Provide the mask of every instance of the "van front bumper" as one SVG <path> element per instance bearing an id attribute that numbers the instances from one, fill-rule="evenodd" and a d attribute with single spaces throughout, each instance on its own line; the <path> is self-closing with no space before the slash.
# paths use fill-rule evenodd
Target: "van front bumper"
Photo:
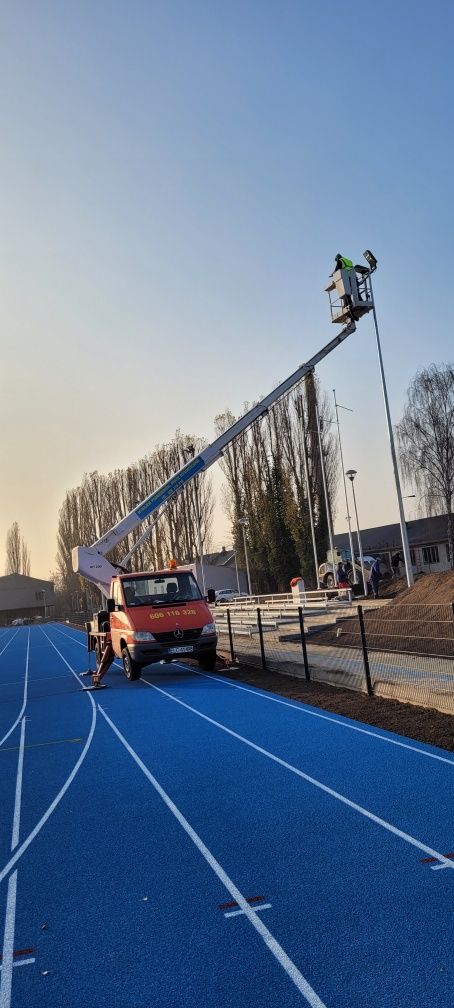
<path id="1" fill-rule="evenodd" d="M 210 653 L 216 650 L 218 638 L 216 634 L 208 634 L 193 641 L 183 641 L 176 639 L 172 642 L 161 643 L 153 641 L 129 644 L 128 649 L 132 660 L 143 666 L 168 658 L 193 658 L 197 659 L 205 654 Z"/>

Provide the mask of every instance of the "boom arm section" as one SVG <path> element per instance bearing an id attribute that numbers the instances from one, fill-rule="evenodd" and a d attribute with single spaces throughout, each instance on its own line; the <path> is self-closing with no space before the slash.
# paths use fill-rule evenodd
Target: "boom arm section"
<path id="1" fill-rule="evenodd" d="M 96 583 L 104 594 L 108 593 L 111 575 L 118 572 L 106 559 L 106 555 L 149 516 L 163 506 L 199 473 L 203 472 L 222 456 L 224 449 L 297 384 L 322 360 L 356 329 L 355 322 L 350 322 L 340 333 L 307 362 L 301 365 L 298 369 L 201 452 L 186 464 L 101 538 L 90 547 L 75 547 L 72 552 L 73 569 L 87 579 Z"/>

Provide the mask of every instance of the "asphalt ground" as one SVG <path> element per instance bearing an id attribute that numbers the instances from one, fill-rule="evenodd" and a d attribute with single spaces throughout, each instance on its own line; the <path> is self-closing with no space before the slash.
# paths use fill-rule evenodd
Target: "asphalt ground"
<path id="1" fill-rule="evenodd" d="M 1 1008 L 78 1008 L 82 1005 L 115 1008 L 217 1006 L 310 1005 L 314 1008 L 440 1008 L 452 1003 L 454 972 L 452 949 L 454 913 L 454 759 L 447 752 L 228 680 L 178 663 L 147 668 L 139 682 L 128 683 L 116 665 L 106 678 L 109 689 L 86 693 L 79 673 L 87 668 L 84 635 L 68 627 L 51 624 L 0 631 L 0 762 L 1 784 L 0 877 Z"/>

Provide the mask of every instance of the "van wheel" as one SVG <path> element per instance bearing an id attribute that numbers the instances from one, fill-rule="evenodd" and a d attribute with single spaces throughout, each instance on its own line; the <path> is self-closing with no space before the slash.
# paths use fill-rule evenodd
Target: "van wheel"
<path id="1" fill-rule="evenodd" d="M 214 671 L 216 663 L 216 651 L 212 651 L 214 652 L 209 652 L 200 657 L 198 661 L 200 668 L 205 671 Z"/>
<path id="2" fill-rule="evenodd" d="M 127 648 L 122 648 L 122 658 L 124 671 L 126 678 L 130 681 L 138 680 L 140 678 L 141 670 L 141 665 L 134 661 L 131 657 Z"/>

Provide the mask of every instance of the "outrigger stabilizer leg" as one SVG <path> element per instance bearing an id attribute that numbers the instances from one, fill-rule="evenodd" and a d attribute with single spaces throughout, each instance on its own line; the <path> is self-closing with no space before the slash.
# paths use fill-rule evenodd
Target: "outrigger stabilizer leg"
<path id="1" fill-rule="evenodd" d="M 83 691 L 93 691 L 106 688 L 107 684 L 100 682 L 112 664 L 115 658 L 115 653 L 113 649 L 109 633 L 106 638 L 105 646 L 102 654 L 101 661 L 98 668 L 92 673 L 92 685 L 87 687 L 83 687 Z"/>
<path id="2" fill-rule="evenodd" d="M 88 669 L 80 673 L 81 677 L 89 676 L 93 676 L 93 670 L 91 667 L 91 654 L 93 650 L 91 644 L 90 623 L 86 621 L 85 628 L 86 626 L 87 643 L 88 665 Z"/>

